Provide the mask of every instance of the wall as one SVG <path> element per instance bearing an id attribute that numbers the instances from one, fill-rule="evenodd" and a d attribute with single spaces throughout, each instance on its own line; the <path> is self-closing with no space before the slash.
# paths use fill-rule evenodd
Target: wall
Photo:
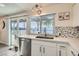
<path id="1" fill-rule="evenodd" d="M 79 4 L 75 4 L 73 7 L 73 26 L 79 26 Z"/>
<path id="2" fill-rule="evenodd" d="M 2 31 L 1 33 L 2 27 L 2 18 L 0 16 L 0 43 L 1 41 L 1 35 Z"/>
<path id="3" fill-rule="evenodd" d="M 0 21 L 0 43 L 3 43 L 8 44 L 8 23 L 6 19 L 5 18 L 1 18 Z M 3 25 L 2 21 L 4 21 L 6 26 L 4 27 L 6 28 L 2 29 Z"/>
<path id="4" fill-rule="evenodd" d="M 13 17 L 17 16 L 26 15 L 26 13 L 20 13 L 22 14 L 18 14 L 10 16 L 5 18 L 1 18 L 0 21 L 0 43 L 3 43 L 8 45 L 9 43 L 9 33 L 10 35 L 9 30 L 9 21 L 11 18 L 8 17 Z M 2 20 L 6 21 L 5 22 L 5 27 L 6 28 L 2 29 L 3 23 L 2 25 Z M 24 18 L 27 18 L 27 16 L 25 17 L 21 17 L 19 18 L 15 17 L 17 18 L 12 18 L 12 20 L 13 20 L 17 19 L 16 20 Z"/>
<path id="5" fill-rule="evenodd" d="M 70 4 L 66 5 L 61 5 L 63 4 L 59 5 L 54 5 L 51 7 L 52 6 L 44 8 L 44 13 L 52 13 L 50 12 L 55 13 L 56 13 L 55 24 L 56 30 L 56 34 L 59 34 L 60 33 L 62 37 L 68 37 L 75 38 L 79 38 L 79 30 L 78 32 L 76 28 L 75 27 L 75 26 L 79 26 L 79 4 L 75 4 L 69 5 Z M 61 12 L 67 12 L 65 11 L 70 11 L 70 20 L 59 21 L 58 18 L 58 13 Z"/>
<path id="6" fill-rule="evenodd" d="M 45 13 L 56 13 L 56 18 L 55 18 L 55 26 L 58 26 L 61 27 L 62 26 L 62 27 L 71 26 L 73 25 L 73 22 L 72 22 L 72 6 L 68 4 L 68 5 L 63 5 L 63 4 L 60 4 L 60 5 L 53 5 L 53 6 L 48 6 L 43 8 L 43 14 L 45 14 Z M 6 23 L 6 28 L 3 30 L 0 31 L 1 33 L 0 34 L 1 34 L 1 39 L 0 40 L 2 42 L 6 44 L 8 43 L 8 21 L 9 19 L 6 20 L 6 19 L 4 19 Z M 70 20 L 64 20 L 64 21 L 60 21 L 58 20 L 58 14 L 59 12 L 67 12 L 68 11 L 69 12 L 70 11 L 71 14 L 70 15 L 71 17 L 70 17 Z M 17 16 L 17 15 L 13 15 L 13 16 Z M 24 14 L 27 14 L 27 13 L 24 13 Z M 23 14 L 20 14 L 20 15 L 23 15 Z M 0 26 L 2 26 L 2 25 L 0 25 Z M 0 24 L 1 24 L 1 23 Z M 1 27 L 0 28 L 1 28 Z"/>
<path id="7" fill-rule="evenodd" d="M 79 38 L 79 32 L 76 27 L 57 27 L 55 28 L 56 30 L 57 37 L 58 36 L 69 38 L 69 37 L 72 38 Z"/>
<path id="8" fill-rule="evenodd" d="M 55 26 L 63 26 L 64 27 L 68 26 L 72 26 L 72 22 L 73 24 L 72 19 L 72 5 L 68 4 L 69 5 L 65 4 L 61 4 L 57 5 L 53 5 L 47 6 L 42 8 L 43 11 L 42 12 L 43 14 L 48 13 L 56 13 L 55 24 Z M 58 13 L 60 13 L 61 12 L 70 12 L 70 20 L 59 21 L 58 18 Z"/>
<path id="9" fill-rule="evenodd" d="M 2 25 L 2 21 L 0 17 L 0 43 L 1 41 L 1 35 Z"/>

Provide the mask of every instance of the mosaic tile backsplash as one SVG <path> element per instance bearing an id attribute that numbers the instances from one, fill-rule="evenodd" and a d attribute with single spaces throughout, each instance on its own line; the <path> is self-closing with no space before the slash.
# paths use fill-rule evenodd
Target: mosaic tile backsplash
<path id="1" fill-rule="evenodd" d="M 61 36 L 62 37 L 68 37 L 75 38 L 79 38 L 79 32 L 76 27 L 56 27 L 56 34 Z"/>

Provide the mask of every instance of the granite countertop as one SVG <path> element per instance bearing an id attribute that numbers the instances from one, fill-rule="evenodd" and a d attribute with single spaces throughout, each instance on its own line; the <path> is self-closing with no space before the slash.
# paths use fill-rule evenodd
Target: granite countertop
<path id="1" fill-rule="evenodd" d="M 79 51 L 79 38 L 71 38 L 67 37 L 69 38 L 61 37 L 54 37 L 54 39 L 46 39 L 42 38 L 44 39 L 36 38 L 37 35 L 20 35 L 22 36 L 18 36 L 18 38 L 23 38 L 35 40 L 39 40 L 52 42 L 60 42 L 69 43 L 67 44 L 71 45 L 72 49 L 73 47 L 78 53 Z"/>

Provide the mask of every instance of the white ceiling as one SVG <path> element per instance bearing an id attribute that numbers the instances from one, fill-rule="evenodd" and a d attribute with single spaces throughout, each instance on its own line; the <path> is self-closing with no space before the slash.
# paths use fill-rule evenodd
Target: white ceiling
<path id="1" fill-rule="evenodd" d="M 2 7 L 0 5 L 0 16 L 11 15 L 17 13 L 18 13 L 32 9 L 33 6 L 34 8 L 35 4 L 36 3 L 2 3 L 6 6 Z M 53 3 L 49 4 L 42 4 L 43 6 L 50 5 L 56 5 Z"/>
<path id="2" fill-rule="evenodd" d="M 13 14 L 25 11 L 26 10 L 28 10 L 32 8 L 35 4 L 31 4 L 25 3 L 27 4 L 23 3 L 4 3 L 5 6 L 3 7 L 0 6 L 0 16 L 3 16 Z"/>

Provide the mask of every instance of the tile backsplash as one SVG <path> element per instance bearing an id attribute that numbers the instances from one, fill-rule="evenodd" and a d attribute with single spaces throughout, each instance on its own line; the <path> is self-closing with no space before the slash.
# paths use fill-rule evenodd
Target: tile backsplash
<path id="1" fill-rule="evenodd" d="M 61 36 L 62 37 L 68 37 L 75 38 L 79 38 L 79 32 L 76 27 L 56 27 L 56 34 Z"/>

